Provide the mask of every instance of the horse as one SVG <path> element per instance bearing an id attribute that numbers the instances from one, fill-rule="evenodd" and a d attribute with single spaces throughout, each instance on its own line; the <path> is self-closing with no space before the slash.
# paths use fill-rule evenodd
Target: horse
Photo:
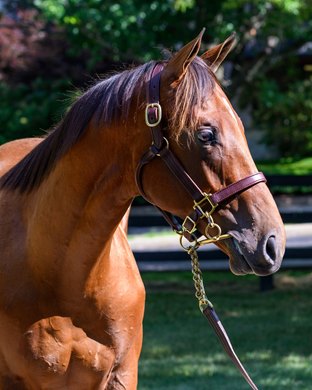
<path id="1" fill-rule="evenodd" d="M 100 81 L 77 98 L 60 123 L 44 137 L 12 141 L 0 147 L 0 389 L 137 389 L 138 363 L 142 344 L 145 289 L 126 235 L 128 210 L 134 198 L 142 193 L 148 201 L 167 212 L 190 222 L 190 212 L 194 210 L 193 200 L 186 189 L 159 156 L 169 148 L 191 179 L 207 193 L 222 191 L 257 174 L 257 169 L 249 151 L 242 123 L 214 75 L 234 44 L 234 35 L 199 56 L 202 33 L 166 60 L 153 61 L 123 71 Z M 214 210 L 214 221 L 226 235 L 225 240 L 215 240 L 216 245 L 228 255 L 231 271 L 238 275 L 250 274 L 267 275 L 277 271 L 281 264 L 285 248 L 285 233 L 281 218 L 269 189 L 262 179 L 232 194 L 227 202 Z M 147 90 L 153 70 L 159 63 L 159 102 L 147 105 L 150 94 Z M 161 121 L 165 135 L 162 151 L 151 143 L 150 128 Z M 198 231 L 208 237 L 206 218 L 199 218 Z M 138 183 L 138 167 L 146 150 L 153 151 L 153 157 L 141 165 Z M 184 225 L 184 231 L 194 235 L 193 230 Z M 151 118 L 149 110 L 157 117 L 155 122 Z M 195 209 L 200 209 L 201 202 L 197 201 Z"/>

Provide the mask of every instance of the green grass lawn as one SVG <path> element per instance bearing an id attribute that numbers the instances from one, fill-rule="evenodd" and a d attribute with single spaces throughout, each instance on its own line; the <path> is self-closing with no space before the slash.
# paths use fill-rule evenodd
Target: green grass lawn
<path id="1" fill-rule="evenodd" d="M 204 276 L 207 294 L 212 301 L 228 333 L 237 352 L 259 389 L 272 390 L 288 389 L 293 390 L 312 390 L 312 276 L 299 272 L 280 272 L 275 279 L 278 288 L 270 292 L 259 293 L 259 279 L 253 276 L 239 277 L 223 272 L 205 272 Z M 190 273 L 144 273 L 143 278 L 147 291 L 146 311 L 144 325 L 144 341 L 139 370 L 139 390 L 184 390 L 188 389 L 231 390 L 244 390 L 249 388 L 222 349 L 207 321 L 200 312 L 196 300 L 193 295 L 193 288 Z"/>

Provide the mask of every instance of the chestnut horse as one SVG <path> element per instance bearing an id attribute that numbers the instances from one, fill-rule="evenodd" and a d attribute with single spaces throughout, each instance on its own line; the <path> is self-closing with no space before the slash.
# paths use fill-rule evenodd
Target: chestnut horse
<path id="1" fill-rule="evenodd" d="M 142 342 L 142 323 L 144 311 L 145 291 L 136 263 L 128 243 L 123 218 L 139 191 L 135 174 L 140 159 L 151 143 L 151 135 L 144 119 L 146 100 L 146 86 L 156 62 L 150 62 L 134 69 L 130 69 L 100 82 L 78 98 L 60 124 L 43 139 L 24 139 L 5 144 L 0 149 L 0 318 L 0 389 L 135 389 L 137 385 L 137 371 Z M 232 37 L 198 57 L 202 33 L 167 61 L 162 61 L 160 100 L 170 148 L 191 177 L 204 191 L 213 192 L 258 171 L 248 150 L 242 123 L 213 75 L 234 44 Z M 285 234 L 278 210 L 266 185 L 262 182 L 241 194 L 214 213 L 214 220 L 232 237 L 216 244 L 228 255 L 232 273 L 266 275 L 279 270 L 285 247 Z M 182 218 L 192 211 L 192 199 L 162 161 L 156 158 L 144 167 L 142 178 L 145 195 L 150 202 Z"/>

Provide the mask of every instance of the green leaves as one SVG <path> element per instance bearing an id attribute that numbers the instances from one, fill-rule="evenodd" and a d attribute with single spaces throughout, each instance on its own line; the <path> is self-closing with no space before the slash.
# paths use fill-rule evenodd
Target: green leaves
<path id="1" fill-rule="evenodd" d="M 254 118 L 254 126 L 263 127 L 266 141 L 275 144 L 283 157 L 293 153 L 305 155 L 312 152 L 310 129 L 311 96 L 309 76 L 312 72 L 304 71 L 301 62 L 306 60 L 302 54 L 299 62 L 299 50 L 304 43 L 311 41 L 312 31 L 312 13 L 311 0 L 222 0 L 218 1 L 192 0 L 130 0 L 119 2 L 114 0 L 2 0 L 3 7 L 13 13 L 18 11 L 14 29 L 0 29 L 0 40 L 2 35 L 2 43 L 11 38 L 11 43 L 6 45 L 6 50 L 0 47 L 0 79 L 20 86 L 20 81 L 33 82 L 36 78 L 48 77 L 53 85 L 58 79 L 71 78 L 72 84 L 80 86 L 86 74 L 102 73 L 119 63 L 144 62 L 153 59 L 159 59 L 164 48 L 174 51 L 196 36 L 203 27 L 207 28 L 202 45 L 203 52 L 211 43 L 218 43 L 236 30 L 238 38 L 238 44 L 229 59 L 233 64 L 233 72 L 227 77 L 227 85 L 232 84 L 229 90 L 241 103 L 243 108 L 250 108 Z M 32 116 L 23 115 L 22 123 L 14 120 L 14 126 L 8 121 L 8 127 L 37 128 L 36 120 L 32 124 Z M 300 128 L 301 146 L 292 140 L 291 134 L 297 134 Z M 42 84 L 42 93 L 50 101 L 48 86 Z M 29 100 L 36 95 L 28 88 Z M 23 18 L 20 8 L 27 10 Z M 47 123 L 41 127 L 49 127 L 51 122 Z M 20 130 L 16 130 L 15 135 L 22 134 Z"/>
<path id="2" fill-rule="evenodd" d="M 32 137 L 36 135 L 43 135 L 44 131 L 48 129 L 52 123 L 56 123 L 60 118 L 65 106 L 67 105 L 64 101 L 64 97 L 65 91 L 69 89 L 69 82 L 66 80 L 62 80 L 52 83 L 48 80 L 37 78 L 30 85 L 18 84 L 13 88 L 3 83 L 0 84 L 0 117 L 3 124 L 0 134 L 0 144 L 18 138 Z"/>
<path id="3" fill-rule="evenodd" d="M 261 121 L 264 134 L 264 138 L 267 143 L 276 145 L 284 157 L 301 157 L 311 155 L 312 147 L 312 76 L 302 81 L 295 81 L 287 85 L 287 89 L 283 90 L 275 81 L 270 82 L 266 80 L 261 83 L 258 97 L 260 103 L 258 107 L 255 111 L 255 118 L 260 125 Z"/>

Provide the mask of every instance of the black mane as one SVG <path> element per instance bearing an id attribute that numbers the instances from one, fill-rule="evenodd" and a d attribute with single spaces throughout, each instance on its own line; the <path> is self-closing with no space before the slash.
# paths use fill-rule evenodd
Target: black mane
<path id="1" fill-rule="evenodd" d="M 69 151 L 71 147 L 77 143 L 84 133 L 92 117 L 96 118 L 98 122 L 102 122 L 107 124 L 111 123 L 118 118 L 126 118 L 136 90 L 144 84 L 145 76 L 154 65 L 153 61 L 133 69 L 124 71 L 109 78 L 99 82 L 88 90 L 79 98 L 75 101 L 62 121 L 27 155 L 0 179 L 0 189 L 18 189 L 22 192 L 27 192 L 39 186 L 52 170 L 59 159 Z"/>
<path id="2" fill-rule="evenodd" d="M 155 62 L 150 62 L 136 68 L 124 71 L 98 83 L 85 92 L 81 97 L 76 100 L 60 123 L 27 155 L 0 179 L 0 189 L 18 190 L 22 192 L 29 192 L 38 187 L 54 168 L 59 159 L 67 153 L 77 142 L 85 132 L 92 117 L 100 123 L 109 125 L 116 120 L 125 120 L 128 116 L 131 104 L 135 103 L 138 108 L 142 101 L 141 94 L 145 89 Z M 215 76 L 203 60 L 197 57 L 190 65 L 187 73 L 175 90 L 172 99 L 172 110 L 168 123 L 172 136 L 178 138 L 183 131 L 194 130 L 197 125 L 196 108 L 204 103 L 216 82 Z"/>

